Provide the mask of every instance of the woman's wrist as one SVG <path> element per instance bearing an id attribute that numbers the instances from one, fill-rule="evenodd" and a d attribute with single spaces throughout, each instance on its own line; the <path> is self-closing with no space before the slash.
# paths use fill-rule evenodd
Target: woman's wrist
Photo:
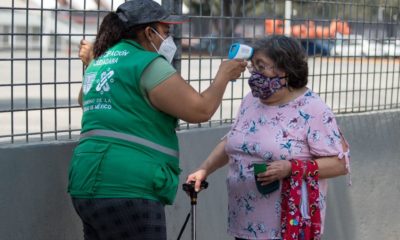
<path id="1" fill-rule="evenodd" d="M 218 71 L 214 79 L 214 82 L 220 82 L 224 84 L 227 84 L 228 83 L 230 79 L 229 80 L 226 76 L 226 74 L 224 74 L 219 71 Z"/>
<path id="2" fill-rule="evenodd" d="M 292 173 L 292 164 L 290 160 L 286 160 L 286 168 L 287 170 L 285 178 L 288 177 L 290 177 Z"/>
<path id="3" fill-rule="evenodd" d="M 208 171 L 205 167 L 201 166 L 197 171 L 198 172 L 202 171 L 203 176 L 204 174 L 204 178 L 205 180 L 208 176 Z"/>

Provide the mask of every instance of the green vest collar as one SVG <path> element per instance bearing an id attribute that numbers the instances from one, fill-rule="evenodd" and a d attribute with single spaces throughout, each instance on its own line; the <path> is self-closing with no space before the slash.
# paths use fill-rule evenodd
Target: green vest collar
<path id="1" fill-rule="evenodd" d="M 128 39 L 123 39 L 120 41 L 125 42 L 132 45 L 137 48 L 141 50 L 147 51 L 149 50 L 144 49 L 143 46 L 136 42 L 136 41 Z"/>

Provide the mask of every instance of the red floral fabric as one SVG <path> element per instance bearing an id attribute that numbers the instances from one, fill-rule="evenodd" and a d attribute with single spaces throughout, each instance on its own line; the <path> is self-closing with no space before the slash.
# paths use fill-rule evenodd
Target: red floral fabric
<path id="1" fill-rule="evenodd" d="M 318 166 L 315 160 L 302 161 L 300 160 L 291 160 L 292 168 L 292 175 L 282 180 L 282 185 L 281 220 L 281 232 L 282 240 L 321 240 L 321 218 L 319 205 Z M 303 176 L 305 176 L 305 181 L 307 186 L 308 198 L 309 219 L 302 218 L 300 210 L 301 196 L 302 191 L 301 191 Z"/>

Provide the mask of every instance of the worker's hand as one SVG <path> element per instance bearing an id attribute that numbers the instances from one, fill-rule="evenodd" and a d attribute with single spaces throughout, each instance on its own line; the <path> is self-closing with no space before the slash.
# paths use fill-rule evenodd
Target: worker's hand
<path id="1" fill-rule="evenodd" d="M 247 61 L 240 59 L 235 59 L 233 60 L 227 60 L 222 62 L 219 67 L 217 74 L 218 75 L 222 76 L 229 81 L 230 80 L 234 80 L 240 77 L 243 71 L 244 72 L 245 70 L 247 65 Z"/>
<path id="2" fill-rule="evenodd" d="M 190 182 L 194 181 L 195 183 L 195 184 L 194 188 L 196 192 L 199 192 L 201 189 L 201 182 L 206 180 L 207 174 L 206 170 L 202 169 L 200 169 L 188 175 L 186 182 L 190 184 Z"/>
<path id="3" fill-rule="evenodd" d="M 290 161 L 286 160 L 279 160 L 268 163 L 267 171 L 262 173 L 257 174 L 257 181 L 261 181 L 261 185 L 266 185 L 276 180 L 281 180 L 290 175 L 291 173 L 291 165 Z"/>
<path id="4" fill-rule="evenodd" d="M 84 39 L 83 38 L 80 42 L 79 51 L 79 57 L 82 61 L 84 65 L 88 65 L 91 61 L 93 58 L 93 44 L 88 41 Z"/>

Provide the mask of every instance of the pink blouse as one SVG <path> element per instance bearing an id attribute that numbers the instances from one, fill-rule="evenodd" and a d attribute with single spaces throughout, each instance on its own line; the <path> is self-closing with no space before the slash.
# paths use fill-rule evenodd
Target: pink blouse
<path id="1" fill-rule="evenodd" d="M 236 118 L 236 120 L 227 136 L 226 152 L 229 156 L 229 170 L 227 178 L 228 198 L 228 233 L 235 237 L 249 239 L 280 239 L 280 200 L 281 189 L 267 195 L 263 195 L 257 191 L 252 164 L 256 162 L 263 162 L 295 159 L 304 160 L 327 156 L 336 156 L 346 161 L 346 165 L 349 170 L 349 163 L 348 152 L 343 152 L 340 132 L 333 113 L 317 94 L 308 89 L 303 95 L 285 105 L 277 106 L 268 106 L 260 102 L 259 98 L 254 98 L 250 93 L 244 98 Z M 327 180 L 323 178 L 320 182 L 320 201 L 322 225 L 321 230 L 323 230 L 326 207 Z M 304 197 L 302 203 L 304 217 L 307 204 Z"/>

